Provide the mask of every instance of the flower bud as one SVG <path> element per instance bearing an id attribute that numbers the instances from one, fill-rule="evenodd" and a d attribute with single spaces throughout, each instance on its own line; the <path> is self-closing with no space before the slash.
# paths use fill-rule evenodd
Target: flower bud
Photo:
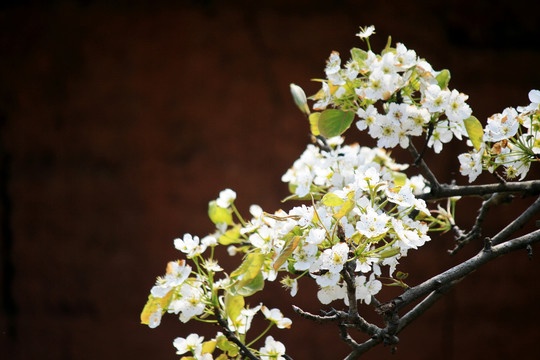
<path id="1" fill-rule="evenodd" d="M 295 103 L 298 107 L 304 114 L 309 115 L 310 113 L 309 107 L 308 107 L 307 103 L 307 99 L 305 93 L 302 88 L 292 83 L 291 82 L 290 87 L 291 93 L 295 102 Z"/>

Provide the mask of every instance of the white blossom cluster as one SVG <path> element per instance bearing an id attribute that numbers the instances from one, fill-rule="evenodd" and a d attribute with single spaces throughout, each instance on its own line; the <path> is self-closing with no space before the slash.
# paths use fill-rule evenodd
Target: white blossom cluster
<path id="1" fill-rule="evenodd" d="M 500 113 L 495 114 L 488 118 L 487 123 L 483 131 L 482 143 L 476 150 L 458 155 L 462 175 L 469 177 L 469 182 L 474 181 L 481 173 L 484 168 L 492 172 L 501 165 L 504 169 L 505 176 L 511 179 L 519 177 L 521 181 L 528 173 L 531 162 L 540 160 L 540 90 L 530 90 L 529 95 L 530 105 L 516 108 L 508 107 Z"/>
<path id="2" fill-rule="evenodd" d="M 437 154 L 441 151 L 444 143 L 448 143 L 454 137 L 461 139 L 467 133 L 462 120 L 471 116 L 472 110 L 466 102 L 468 96 L 455 90 L 448 89 L 449 71 L 435 71 L 427 61 L 418 57 L 414 50 L 407 49 L 401 42 L 395 48 L 387 47 L 379 56 L 370 50 L 366 51 L 355 48 L 351 52 L 352 57 L 343 67 L 339 53 L 332 51 L 325 68 L 326 79 L 322 81 L 322 89 L 312 98 L 317 101 L 313 106 L 314 110 L 323 110 L 330 106 L 344 110 L 355 111 L 359 119 L 355 124 L 359 130 L 368 130 L 369 135 L 378 140 L 377 147 L 392 148 L 398 145 L 406 149 L 409 145 L 409 137 L 429 134 L 428 146 L 432 147 Z M 373 31 L 357 34 L 364 39 L 369 38 Z M 428 132 L 430 125 L 433 129 Z"/>

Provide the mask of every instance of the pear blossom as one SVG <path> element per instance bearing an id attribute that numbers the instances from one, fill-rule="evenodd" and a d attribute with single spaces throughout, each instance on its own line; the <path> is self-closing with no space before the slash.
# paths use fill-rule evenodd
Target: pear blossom
<path id="1" fill-rule="evenodd" d="M 442 151 L 443 143 L 447 143 L 453 138 L 453 134 L 449 127 L 448 121 L 443 121 L 436 124 L 434 128 L 433 132 L 428 142 L 428 146 L 434 149 L 435 153 L 439 153 Z"/>
<path id="2" fill-rule="evenodd" d="M 286 328 L 290 328 L 291 324 L 292 324 L 292 320 L 288 318 L 283 316 L 282 312 L 278 309 L 276 308 L 270 309 L 263 305 L 261 308 L 261 312 L 263 313 L 266 318 L 275 323 L 278 328 L 282 329 Z"/>
<path id="3" fill-rule="evenodd" d="M 174 298 L 169 305 L 169 312 L 173 312 L 179 315 L 180 320 L 185 323 L 194 317 L 202 314 L 206 306 L 203 300 L 204 293 L 199 282 L 195 281 L 192 283 L 184 283 L 181 287 L 178 295 L 179 297 Z"/>
<path id="4" fill-rule="evenodd" d="M 259 350 L 261 360 L 285 360 L 285 357 L 284 357 L 286 349 L 284 345 L 280 342 L 275 340 L 272 336 L 267 336 L 265 340 L 265 346 Z"/>
<path id="5" fill-rule="evenodd" d="M 361 301 L 369 305 L 371 302 L 372 296 L 376 295 L 382 288 L 382 283 L 371 275 L 370 280 L 366 281 L 366 277 L 362 275 L 355 278 L 356 288 L 356 298 Z"/>
<path id="6" fill-rule="evenodd" d="M 469 176 L 469 182 L 473 182 L 480 174 L 482 171 L 482 154 L 484 150 L 484 146 L 479 151 L 460 154 L 458 157 L 460 164 L 460 171 L 463 176 Z"/>
<path id="7" fill-rule="evenodd" d="M 360 32 L 356 34 L 359 38 L 363 39 L 368 38 L 375 33 L 375 28 L 372 24 L 371 26 L 364 27 L 360 27 Z"/>
<path id="8" fill-rule="evenodd" d="M 201 242 L 198 236 L 193 236 L 189 233 L 185 233 L 182 239 L 178 238 L 174 240 L 174 244 L 175 248 L 186 254 L 187 258 L 192 258 L 202 253 L 206 250 L 207 246 L 205 243 Z"/>
<path id="9" fill-rule="evenodd" d="M 379 236 L 385 234 L 388 230 L 387 224 L 390 218 L 389 216 L 383 213 L 379 214 L 372 209 L 368 208 L 365 213 L 360 213 L 360 221 L 357 222 L 356 227 L 359 233 L 369 238 L 374 238 Z"/>
<path id="10" fill-rule="evenodd" d="M 446 90 L 442 90 L 438 85 L 434 84 L 428 86 L 425 92 L 423 93 L 424 97 L 422 101 L 424 107 L 430 111 L 431 113 L 444 112 L 450 95 L 450 91 Z"/>
<path id="11" fill-rule="evenodd" d="M 230 189 L 226 189 L 222 191 L 221 191 L 219 195 L 219 197 L 216 201 L 216 204 L 220 207 L 224 208 L 228 208 L 234 201 L 236 198 L 236 192 Z"/>
<path id="12" fill-rule="evenodd" d="M 317 245 L 313 244 L 307 244 L 300 247 L 295 251 L 294 255 L 295 261 L 294 266 L 295 270 L 302 271 L 309 269 L 314 262 L 316 261 L 317 257 L 316 257 L 318 250 Z"/>
<path id="13" fill-rule="evenodd" d="M 361 131 L 371 126 L 376 123 L 379 114 L 377 110 L 373 105 L 369 105 L 366 109 L 359 107 L 356 113 L 360 119 L 356 123 L 357 128 Z"/>
<path id="14" fill-rule="evenodd" d="M 331 273 L 338 273 L 342 270 L 345 263 L 348 259 L 348 254 L 349 248 L 346 243 L 336 243 L 331 249 L 327 249 L 321 254 L 320 259 L 322 263 L 320 268 L 328 270 Z"/>
<path id="15" fill-rule="evenodd" d="M 192 333 L 185 338 L 177 337 L 173 342 L 174 347 L 177 349 L 176 355 L 180 355 L 184 354 L 188 352 L 192 352 L 194 354 L 200 354 L 202 350 L 202 344 L 204 340 L 204 337 L 194 333 Z"/>
<path id="16" fill-rule="evenodd" d="M 319 301 L 323 304 L 329 304 L 333 301 L 341 299 L 346 299 L 346 288 L 342 285 L 335 284 L 333 285 L 325 286 L 320 288 L 320 289 L 317 293 L 317 297 Z"/>

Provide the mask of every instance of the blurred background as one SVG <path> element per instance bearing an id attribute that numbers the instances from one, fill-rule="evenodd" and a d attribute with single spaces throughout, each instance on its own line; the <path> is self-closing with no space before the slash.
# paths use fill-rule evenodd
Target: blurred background
<path id="1" fill-rule="evenodd" d="M 280 177 L 309 143 L 307 123 L 290 98 L 289 83 L 295 82 L 312 95 L 319 87 L 309 79 L 324 77 L 325 60 L 334 49 L 346 60 L 350 48 L 364 45 L 355 35 L 359 26 L 376 25 L 371 47 L 380 52 L 390 35 L 428 60 L 435 69 L 451 69 L 451 86 L 469 95 L 469 103 L 480 121 L 508 106 L 528 105 L 528 90 L 540 87 L 540 23 L 529 1 L 311 1 L 62 1 L 6 1 L 0 7 L 0 144 L 1 278 L 0 359 L 176 359 L 173 338 L 195 332 L 211 337 L 219 329 L 194 323 L 183 324 L 173 315 L 165 316 L 157 330 L 140 324 L 139 315 L 157 275 L 163 275 L 167 261 L 181 258 L 172 241 L 186 232 L 203 236 L 214 230 L 206 215 L 208 202 L 227 186 L 237 191 L 239 209 L 245 213 L 253 202 L 270 211 L 293 206 L 279 202 L 288 192 Z M 471 275 L 401 334 L 396 359 L 531 359 L 537 356 L 540 314 L 538 299 L 539 259 L 521 251 L 493 261 Z M 342 359 L 349 350 L 340 340 L 335 325 L 315 326 L 292 313 L 291 303 L 316 313 L 318 306 L 313 285 L 301 283 L 300 295 L 293 299 L 278 285 L 268 285 L 269 291 L 250 300 L 253 306 L 262 300 L 268 307 L 280 307 L 293 321 L 292 329 L 272 333 L 295 359 Z M 419 252 L 411 253 L 398 270 L 410 273 L 408 283 L 412 286 L 476 253 L 482 244 L 472 244 L 453 257 L 445 252 L 453 247 L 451 235 L 435 239 Z M 425 159 L 444 182 L 454 178 L 463 185 L 468 179 L 459 176 L 457 155 L 466 150 L 465 144 L 452 144 L 443 157 L 428 152 Z M 503 207 L 490 214 L 484 235 L 492 235 L 526 206 L 528 199 L 514 207 Z M 464 202 L 456 219 L 469 229 L 479 201 Z M 381 346 L 365 356 L 371 359 L 389 359 L 390 350 Z M 373 146 L 374 142 L 353 130 L 346 140 Z M 224 266 L 234 267 L 240 258 L 224 259 Z M 390 288 L 380 300 L 387 300 L 399 292 Z M 401 161 L 410 161 L 408 155 L 395 152 Z M 537 166 L 527 178 L 539 178 Z"/>

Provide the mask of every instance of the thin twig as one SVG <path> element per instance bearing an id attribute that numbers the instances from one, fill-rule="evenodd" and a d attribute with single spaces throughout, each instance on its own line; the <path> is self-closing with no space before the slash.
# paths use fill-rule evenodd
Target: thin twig
<path id="1" fill-rule="evenodd" d="M 416 149 L 411 141 L 409 141 L 409 145 L 408 149 L 411 153 L 415 159 L 415 166 L 418 166 L 430 184 L 431 192 L 438 192 L 441 185 L 440 184 L 432 172 Z"/>
<path id="2" fill-rule="evenodd" d="M 495 245 L 499 244 L 503 242 L 508 238 L 516 231 L 520 229 L 540 211 L 540 196 L 532 205 L 518 217 L 492 238 L 492 244 Z"/>
<path id="3" fill-rule="evenodd" d="M 488 210 L 492 207 L 508 201 L 512 195 L 505 193 L 494 193 L 486 200 L 482 204 L 480 208 L 474 225 L 468 233 L 464 233 L 460 228 L 458 232 L 458 236 L 456 239 L 457 245 L 448 252 L 452 255 L 456 254 L 460 249 L 471 241 L 476 239 L 480 237 L 481 233 L 482 225 L 485 220 Z"/>
<path id="4" fill-rule="evenodd" d="M 340 319 L 338 315 L 335 313 L 331 314 L 333 315 L 324 316 L 316 315 L 308 312 L 301 309 L 295 305 L 293 305 L 293 310 L 298 314 L 304 318 L 318 323 L 322 323 L 338 321 Z"/>

